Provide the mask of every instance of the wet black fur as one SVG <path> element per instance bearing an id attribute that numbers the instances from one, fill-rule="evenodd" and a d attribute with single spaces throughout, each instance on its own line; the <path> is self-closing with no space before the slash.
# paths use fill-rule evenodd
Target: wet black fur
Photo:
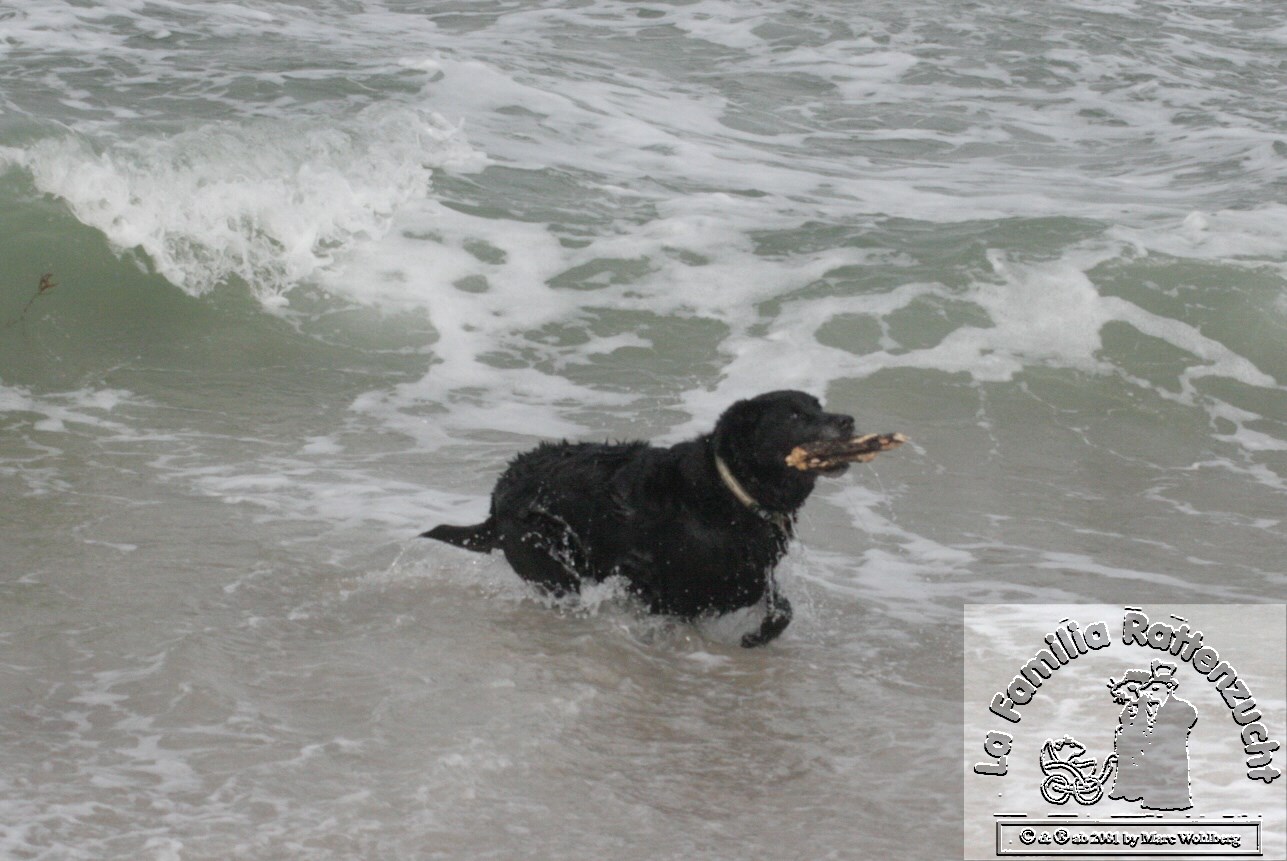
<path id="1" fill-rule="evenodd" d="M 759 630 L 742 638 L 744 646 L 763 645 L 778 636 L 791 621 L 792 609 L 772 575 L 792 536 L 795 514 L 813 490 L 817 475 L 787 467 L 785 457 L 799 443 L 853 436 L 854 422 L 850 416 L 825 413 L 816 398 L 798 391 L 778 391 L 735 403 L 718 419 L 714 431 L 665 449 L 642 443 L 547 443 L 515 457 L 494 487 L 488 520 L 470 527 L 440 525 L 422 535 L 482 553 L 500 548 L 517 574 L 557 594 L 578 591 L 581 582 L 621 575 L 654 612 L 692 618 L 709 613 L 723 613 L 754 605 L 767 597 L 767 612 Z M 739 501 L 720 478 L 714 461 L 717 453 L 759 506 L 754 509 Z"/>

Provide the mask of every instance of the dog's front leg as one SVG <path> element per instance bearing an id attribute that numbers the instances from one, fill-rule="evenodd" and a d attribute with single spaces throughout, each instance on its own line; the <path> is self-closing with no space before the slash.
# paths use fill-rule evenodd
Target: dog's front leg
<path id="1" fill-rule="evenodd" d="M 742 647 L 751 648 L 765 645 L 778 637 L 791 622 L 793 614 L 792 606 L 787 598 L 779 592 L 775 582 L 770 584 L 766 614 L 758 630 L 743 636 L 741 642 Z"/>

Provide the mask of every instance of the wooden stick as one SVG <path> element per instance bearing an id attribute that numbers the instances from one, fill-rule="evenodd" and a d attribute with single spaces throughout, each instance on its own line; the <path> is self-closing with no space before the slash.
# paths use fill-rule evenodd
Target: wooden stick
<path id="1" fill-rule="evenodd" d="M 908 438 L 900 433 L 880 434 L 872 433 L 846 440 L 820 441 L 803 444 L 793 449 L 786 459 L 787 465 L 802 471 L 807 471 L 832 468 L 848 462 L 869 462 L 878 454 L 901 446 Z"/>

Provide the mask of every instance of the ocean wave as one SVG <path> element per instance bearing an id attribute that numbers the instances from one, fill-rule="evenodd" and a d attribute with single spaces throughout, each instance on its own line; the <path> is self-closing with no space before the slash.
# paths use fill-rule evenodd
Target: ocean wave
<path id="1" fill-rule="evenodd" d="M 39 192 L 62 199 L 80 221 L 101 231 L 118 253 L 140 251 L 150 267 L 187 292 L 198 296 L 234 279 L 248 286 L 267 305 L 281 305 L 286 290 L 316 278 L 350 247 L 382 236 L 401 207 L 428 194 L 434 169 L 477 167 L 482 160 L 457 128 L 437 114 L 401 107 L 380 106 L 364 109 L 346 121 L 330 123 L 307 120 L 267 119 L 217 123 L 172 135 L 96 141 L 80 134 L 55 137 L 0 153 L 0 162 L 27 170 Z"/>

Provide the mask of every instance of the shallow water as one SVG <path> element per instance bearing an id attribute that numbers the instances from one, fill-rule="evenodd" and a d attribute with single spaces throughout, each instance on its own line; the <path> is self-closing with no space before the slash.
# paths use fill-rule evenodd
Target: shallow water
<path id="1" fill-rule="evenodd" d="M 0 2 L 0 749 L 0 855 L 17 858 L 952 858 L 961 854 L 961 616 L 964 603 L 1282 602 L 1287 457 L 1287 64 L 1287 26 L 1273 3 L 962 4 L 698 3 L 112 2 Z M 643 617 L 608 588 L 558 607 L 527 591 L 502 563 L 413 540 L 429 524 L 481 519 L 490 485 L 511 454 L 545 438 L 684 440 L 740 396 L 805 387 L 870 430 L 906 432 L 912 443 L 819 488 L 782 573 L 797 619 L 768 650 L 736 648 L 742 617 L 692 627 Z"/>

